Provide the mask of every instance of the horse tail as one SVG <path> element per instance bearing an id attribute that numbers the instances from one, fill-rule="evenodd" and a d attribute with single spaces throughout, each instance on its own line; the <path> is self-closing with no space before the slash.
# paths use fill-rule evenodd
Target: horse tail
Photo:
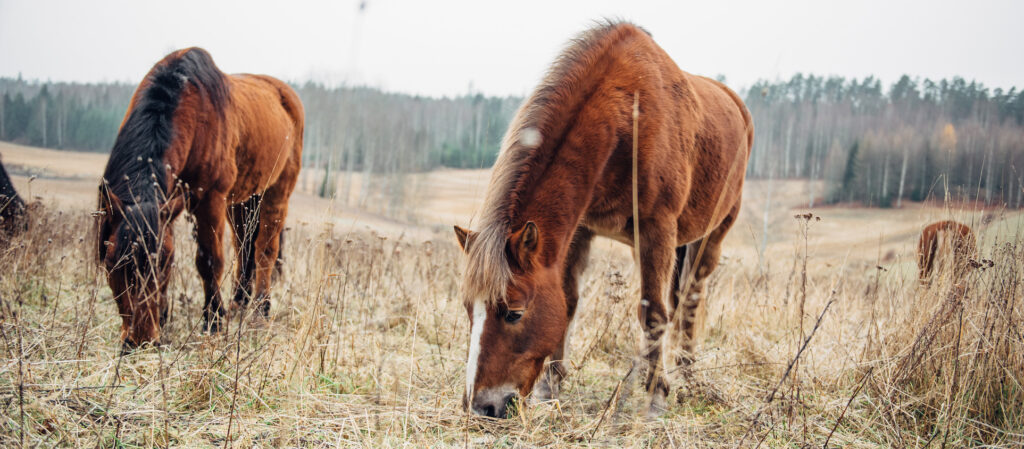
<path id="1" fill-rule="evenodd" d="M 303 149 L 305 116 L 304 107 L 296 92 L 286 84 L 275 79 L 271 79 L 278 87 L 281 105 L 292 119 L 294 128 L 292 142 L 292 148 L 293 152 L 290 156 L 295 157 L 297 163 L 301 164 L 301 154 Z M 283 278 L 284 265 L 285 230 L 283 226 L 279 235 L 279 246 L 277 258 L 274 263 L 273 279 L 274 283 Z"/>
<path id="2" fill-rule="evenodd" d="M 291 117 L 294 128 L 293 148 L 300 152 L 303 144 L 303 139 L 305 116 L 303 104 L 295 91 L 288 85 L 276 79 L 268 77 L 263 77 L 269 82 L 275 85 L 280 96 L 280 102 L 287 114 Z"/>

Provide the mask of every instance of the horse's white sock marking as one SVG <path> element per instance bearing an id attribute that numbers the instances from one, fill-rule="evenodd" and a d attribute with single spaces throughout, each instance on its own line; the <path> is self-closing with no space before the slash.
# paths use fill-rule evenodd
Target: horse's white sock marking
<path id="1" fill-rule="evenodd" d="M 476 378 L 481 347 L 481 340 L 485 322 L 487 315 L 487 308 L 482 300 L 474 301 L 472 313 L 473 314 L 469 352 L 466 371 L 466 390 L 467 400 L 472 401 L 474 383 Z"/>

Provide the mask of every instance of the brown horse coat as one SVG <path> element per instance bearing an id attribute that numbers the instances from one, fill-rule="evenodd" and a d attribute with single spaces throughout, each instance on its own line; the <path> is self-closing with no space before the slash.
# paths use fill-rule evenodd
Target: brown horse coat
<path id="1" fill-rule="evenodd" d="M 171 222 L 185 209 L 195 217 L 198 248 L 196 262 L 205 292 L 204 320 L 208 330 L 216 331 L 224 314 L 219 285 L 224 270 L 223 238 L 226 221 L 232 223 L 239 260 L 235 300 L 244 304 L 251 298 L 262 301 L 261 311 L 268 311 L 267 294 L 290 196 L 300 171 L 304 115 L 298 95 L 283 82 L 265 75 L 223 75 L 205 49 L 191 48 L 173 52 L 154 66 L 135 92 L 115 143 L 100 188 L 101 219 L 98 247 L 99 258 L 103 262 L 123 320 L 122 335 L 128 347 L 157 340 L 166 305 L 166 282 L 173 257 Z"/>
<path id="2" fill-rule="evenodd" d="M 919 278 L 922 282 L 927 281 L 933 271 L 940 242 L 944 236 L 948 244 L 947 248 L 952 251 L 954 274 L 957 280 L 965 274 L 970 265 L 970 258 L 976 257 L 978 250 L 975 235 L 969 226 L 950 220 L 945 220 L 930 224 L 923 229 L 918 245 L 918 256 Z"/>
<path id="3" fill-rule="evenodd" d="M 639 95 L 638 142 L 640 263 L 642 280 L 639 314 L 648 340 L 649 386 L 652 413 L 663 411 L 667 387 L 660 368 L 662 334 L 674 322 L 679 362 L 688 365 L 703 301 L 703 281 L 717 265 L 722 240 L 738 214 L 745 170 L 753 139 L 752 119 L 740 98 L 720 82 L 682 72 L 646 32 L 628 23 L 610 23 L 582 33 L 563 53 L 512 121 L 491 179 L 478 232 L 456 228 L 457 237 L 468 255 L 462 289 L 472 326 L 467 373 L 466 403 L 478 414 L 502 416 L 511 396 L 530 394 L 546 360 L 550 361 L 545 382 L 533 393 L 542 399 L 553 395 L 562 376 L 567 327 L 574 314 L 578 296 L 577 280 L 584 267 L 591 239 L 597 234 L 633 245 L 632 155 L 634 134 L 633 103 Z"/>

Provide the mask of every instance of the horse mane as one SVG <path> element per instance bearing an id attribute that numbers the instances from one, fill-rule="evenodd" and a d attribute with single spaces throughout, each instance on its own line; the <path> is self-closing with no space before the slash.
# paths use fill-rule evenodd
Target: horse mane
<path id="1" fill-rule="evenodd" d="M 218 114 L 223 117 L 229 93 L 226 76 L 217 68 L 208 52 L 199 48 L 191 48 L 171 54 L 155 66 L 144 80 L 134 98 L 134 105 L 120 129 L 112 150 L 102 179 L 110 192 L 124 203 L 131 204 L 159 200 L 158 193 L 166 194 L 166 170 L 163 164 L 164 155 L 174 137 L 173 120 L 183 93 L 189 84 L 209 100 Z"/>
<path id="2" fill-rule="evenodd" d="M 488 303 L 502 301 L 513 278 L 510 264 L 506 254 L 507 240 L 514 225 L 521 225 L 518 214 L 530 193 L 561 146 L 569 127 L 574 122 L 565 119 L 578 111 L 597 87 L 607 67 L 606 55 L 610 49 L 623 40 L 641 34 L 649 36 L 646 31 L 632 24 L 615 20 L 606 20 L 578 35 L 569 42 L 550 68 L 541 82 L 520 107 L 510 124 L 502 143 L 499 157 L 495 163 L 482 210 L 479 231 L 467 247 L 468 262 L 462 285 L 463 298 L 466 303 L 481 299 Z"/>
<path id="3" fill-rule="evenodd" d="M 127 252 L 135 233 L 143 235 L 145 245 L 155 245 L 156 231 L 159 221 L 159 207 L 168 195 L 167 172 L 163 159 L 175 136 L 174 120 L 182 95 L 190 84 L 203 97 L 207 99 L 222 123 L 229 98 L 229 87 L 226 75 L 218 69 L 208 52 L 200 48 L 190 48 L 172 53 L 154 66 L 133 97 L 133 105 L 119 131 L 108 161 L 100 188 L 101 194 L 117 197 L 124 209 L 123 213 L 132 230 L 118 234 L 118 247 Z"/>

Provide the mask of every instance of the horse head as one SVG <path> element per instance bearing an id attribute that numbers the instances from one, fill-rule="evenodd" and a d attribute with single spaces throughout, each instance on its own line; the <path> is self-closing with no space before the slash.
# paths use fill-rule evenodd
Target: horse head
<path id="1" fill-rule="evenodd" d="M 499 282 L 497 289 L 473 288 L 478 279 L 467 276 L 469 289 L 464 289 L 464 303 L 471 322 L 470 346 L 468 355 L 464 404 L 476 414 L 493 417 L 506 417 L 512 402 L 529 394 L 542 371 L 545 361 L 559 346 L 569 324 L 566 300 L 562 288 L 562 267 L 543 265 L 538 251 L 544 237 L 535 222 L 528 222 L 501 241 L 482 242 L 478 233 L 458 227 L 454 228 L 460 244 L 469 257 L 469 263 L 501 267 L 486 275 L 506 278 L 507 282 Z M 499 249 L 486 254 L 488 244 Z M 482 258 L 496 256 L 504 259 L 488 261 Z M 467 267 L 467 272 L 480 272 L 472 267 Z"/>
<path id="2" fill-rule="evenodd" d="M 155 201 L 130 204 L 123 203 L 117 196 L 111 195 L 106 187 L 101 185 L 98 216 L 98 261 L 104 269 L 122 320 L 121 337 L 125 349 L 131 349 L 147 343 L 159 343 L 160 328 L 165 317 L 166 301 L 164 293 L 173 256 L 173 238 L 163 219 L 162 206 Z"/>

